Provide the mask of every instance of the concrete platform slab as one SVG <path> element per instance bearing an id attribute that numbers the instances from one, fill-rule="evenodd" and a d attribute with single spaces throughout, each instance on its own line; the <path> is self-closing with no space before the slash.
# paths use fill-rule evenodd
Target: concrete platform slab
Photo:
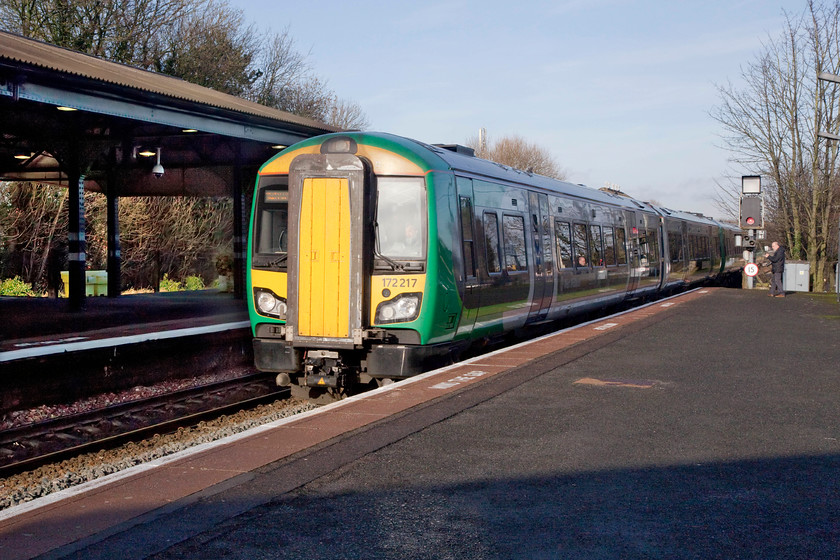
<path id="1" fill-rule="evenodd" d="M 739 290 L 711 290 L 620 317 L 621 325 L 598 331 L 595 323 L 584 327 L 597 335 L 502 372 L 485 373 L 476 363 L 450 368 L 338 406 L 247 438 L 250 451 L 204 452 L 166 468 L 180 469 L 189 496 L 138 516 L 133 503 L 114 507 L 135 517 L 94 534 L 68 531 L 67 543 L 46 556 L 77 558 L 135 557 L 176 558 L 334 557 L 385 558 L 428 557 L 449 558 L 570 557 L 754 558 L 831 557 L 840 538 L 835 512 L 840 510 L 840 444 L 837 432 L 840 346 L 840 315 L 835 302 L 808 295 L 775 300 Z M 18 549 L 39 535 L 57 532 L 36 522 L 38 510 L 0 523 L 0 555 Z M 186 480 L 202 471 L 233 475 L 226 481 L 196 492 Z M 78 503 L 44 510 L 60 518 L 61 511 L 79 527 Z M 562 333 L 533 342 L 534 347 L 575 339 Z M 274 444 L 292 453 L 247 472 L 262 461 L 270 461 Z M 377 413 L 397 409 L 404 397 L 409 406 L 384 419 Z M 352 431 L 331 436 L 334 425 L 346 422 Z M 304 450 L 306 435 L 319 442 Z M 420 401 L 418 394 L 432 394 L 432 400 Z M 14 530 L 26 526 L 26 539 Z M 30 557 L 32 550 L 8 557 Z"/>

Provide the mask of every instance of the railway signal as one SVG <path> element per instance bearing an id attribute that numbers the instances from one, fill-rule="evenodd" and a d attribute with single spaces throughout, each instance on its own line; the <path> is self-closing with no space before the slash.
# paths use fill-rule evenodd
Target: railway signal
<path id="1" fill-rule="evenodd" d="M 754 252 L 756 247 L 756 239 L 760 237 L 759 233 L 763 233 L 764 226 L 763 205 L 763 196 L 761 190 L 761 177 L 754 175 L 749 176 L 742 176 L 742 191 L 739 208 L 740 226 L 745 232 L 743 237 L 744 257 L 747 262 L 745 267 L 746 279 L 746 288 L 752 289 L 755 274 L 748 273 L 756 269 Z"/>
<path id="2" fill-rule="evenodd" d="M 740 203 L 740 225 L 742 229 L 764 229 L 763 208 L 763 200 L 761 196 L 750 195 L 752 196 L 742 195 Z"/>

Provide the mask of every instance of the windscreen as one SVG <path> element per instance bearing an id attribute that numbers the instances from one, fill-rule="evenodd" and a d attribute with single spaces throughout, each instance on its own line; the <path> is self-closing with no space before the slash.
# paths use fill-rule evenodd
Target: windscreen
<path id="1" fill-rule="evenodd" d="M 376 236 L 377 250 L 380 254 L 393 259 L 425 259 L 426 218 L 426 193 L 423 178 L 379 177 L 377 187 L 377 221 Z"/>
<path id="2" fill-rule="evenodd" d="M 258 200 L 254 238 L 255 253 L 272 255 L 285 254 L 288 249 L 288 191 L 286 185 L 276 184 L 259 188 L 259 199 Z"/>

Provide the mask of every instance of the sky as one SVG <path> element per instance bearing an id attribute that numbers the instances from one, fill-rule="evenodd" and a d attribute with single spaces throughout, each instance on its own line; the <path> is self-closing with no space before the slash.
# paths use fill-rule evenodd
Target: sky
<path id="1" fill-rule="evenodd" d="M 730 218 L 715 203 L 720 185 L 740 189 L 739 176 L 755 172 L 730 163 L 733 155 L 724 148 L 721 125 L 709 115 L 721 102 L 718 86 L 741 84 L 741 69 L 754 61 L 769 38 L 778 38 L 786 25 L 785 13 L 797 16 L 805 9 L 805 0 L 428 0 L 422 1 L 380 0 L 281 2 L 274 0 L 229 0 L 230 6 L 243 11 L 244 19 L 263 31 L 288 32 L 316 75 L 340 97 L 360 104 L 371 124 L 370 129 L 392 133 L 429 143 L 464 143 L 485 127 L 489 141 L 515 134 L 546 149 L 566 172 L 569 181 L 599 188 L 611 183 L 637 199 L 655 201 L 671 209 L 699 212 L 721 219 Z"/>

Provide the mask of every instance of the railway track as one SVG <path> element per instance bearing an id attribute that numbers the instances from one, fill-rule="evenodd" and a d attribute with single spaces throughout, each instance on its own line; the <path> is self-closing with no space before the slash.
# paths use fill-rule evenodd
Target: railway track
<path id="1" fill-rule="evenodd" d="M 168 433 L 213 417 L 287 396 L 288 389 L 278 390 L 273 376 L 255 374 L 245 377 L 182 390 L 161 396 L 114 405 L 84 413 L 67 416 L 7 430 L 0 432 L 0 477 L 4 477 L 88 451 L 115 447 L 130 441 L 137 441 L 158 433 Z"/>

